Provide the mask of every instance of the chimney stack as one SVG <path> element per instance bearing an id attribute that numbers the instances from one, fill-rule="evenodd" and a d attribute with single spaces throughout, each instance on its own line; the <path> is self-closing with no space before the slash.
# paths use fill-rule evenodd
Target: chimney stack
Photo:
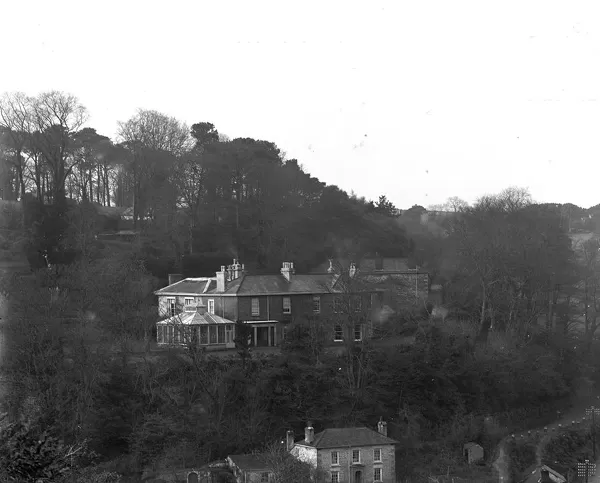
<path id="1" fill-rule="evenodd" d="M 305 442 L 309 444 L 312 444 L 314 440 L 314 429 L 312 426 L 312 422 L 308 420 L 305 430 Z"/>
<path id="2" fill-rule="evenodd" d="M 332 273 L 334 272 L 333 261 L 332 259 L 329 259 L 329 268 L 327 270 L 328 273 Z"/>
<path id="3" fill-rule="evenodd" d="M 350 278 L 352 278 L 355 276 L 356 272 L 356 266 L 354 262 L 350 263 L 349 274 Z"/>
<path id="4" fill-rule="evenodd" d="M 233 271 L 233 278 L 231 279 L 235 280 L 239 278 L 242 274 L 243 268 L 243 264 L 242 266 L 236 258 L 235 260 L 234 258 L 232 267 Z"/>
<path id="5" fill-rule="evenodd" d="M 182 274 L 168 274 L 168 285 L 171 285 L 177 282 L 182 280 L 183 278 Z"/>
<path id="6" fill-rule="evenodd" d="M 281 269 L 281 274 L 285 277 L 288 282 L 290 282 L 292 278 L 292 276 L 295 272 L 294 269 L 293 262 L 283 262 L 283 265 Z"/>
<path id="7" fill-rule="evenodd" d="M 225 266 L 221 266 L 221 270 L 220 272 L 216 272 L 216 285 L 217 285 L 216 289 L 217 293 L 222 293 L 225 291 L 226 285 L 226 268 Z"/>
<path id="8" fill-rule="evenodd" d="M 378 423 L 378 432 L 384 436 L 388 437 L 387 436 L 387 423 L 382 419 L 384 418 L 380 417 L 380 421 Z"/>
<path id="9" fill-rule="evenodd" d="M 292 430 L 288 430 L 286 434 L 286 445 L 287 451 L 291 451 L 294 445 L 294 433 Z"/>

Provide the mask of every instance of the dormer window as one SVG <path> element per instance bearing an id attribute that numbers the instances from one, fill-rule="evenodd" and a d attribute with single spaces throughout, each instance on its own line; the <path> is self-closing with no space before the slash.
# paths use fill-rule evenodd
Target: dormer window
<path id="1" fill-rule="evenodd" d="M 192 297 L 186 297 L 184 300 L 184 307 L 186 311 L 191 311 L 193 307 L 194 302 L 194 298 Z"/>

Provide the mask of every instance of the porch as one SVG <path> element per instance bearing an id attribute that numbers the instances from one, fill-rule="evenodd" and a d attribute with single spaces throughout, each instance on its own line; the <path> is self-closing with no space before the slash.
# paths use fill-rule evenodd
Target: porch
<path id="1" fill-rule="evenodd" d="M 255 347 L 276 347 L 280 341 L 277 331 L 278 321 L 268 320 L 270 321 L 244 321 L 244 323 L 250 325 L 251 327 L 250 335 L 248 341 L 250 346 Z"/>

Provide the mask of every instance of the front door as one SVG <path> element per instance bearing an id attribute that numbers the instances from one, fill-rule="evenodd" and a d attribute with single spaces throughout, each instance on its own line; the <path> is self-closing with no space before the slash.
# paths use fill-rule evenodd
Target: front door
<path id="1" fill-rule="evenodd" d="M 357 470 L 355 473 L 354 483 L 362 483 L 362 472 L 361 470 Z"/>
<path id="2" fill-rule="evenodd" d="M 256 336 L 257 340 L 256 342 L 256 346 L 261 347 L 267 347 L 269 344 L 269 327 L 257 327 L 256 330 Z"/>

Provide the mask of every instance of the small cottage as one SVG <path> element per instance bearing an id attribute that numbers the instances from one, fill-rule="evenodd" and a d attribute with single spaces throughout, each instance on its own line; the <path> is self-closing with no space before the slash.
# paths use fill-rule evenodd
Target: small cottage
<path id="1" fill-rule="evenodd" d="M 234 455 L 228 456 L 227 461 L 231 470 L 235 477 L 237 483 L 268 483 L 273 480 L 273 474 L 264 456 L 257 454 L 252 454 L 248 455 Z"/>
<path id="2" fill-rule="evenodd" d="M 473 442 L 470 442 L 465 444 L 463 448 L 463 452 L 468 464 L 472 464 L 477 462 L 483 460 L 484 454 L 483 447 L 478 444 Z"/>

